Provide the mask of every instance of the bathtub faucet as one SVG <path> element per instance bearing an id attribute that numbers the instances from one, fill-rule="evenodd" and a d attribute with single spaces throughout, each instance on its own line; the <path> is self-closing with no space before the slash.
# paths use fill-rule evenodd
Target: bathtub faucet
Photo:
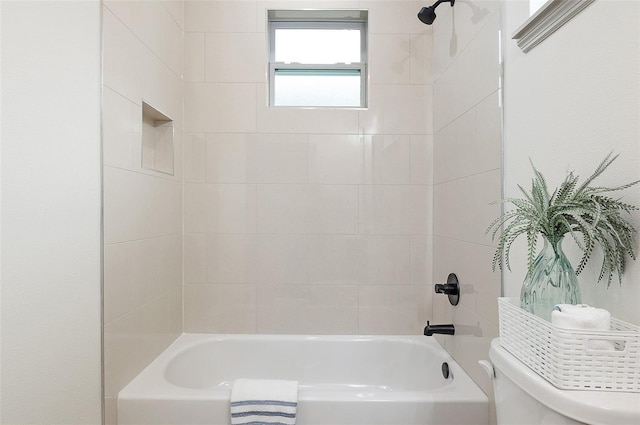
<path id="1" fill-rule="evenodd" d="M 455 335 L 455 328 L 453 324 L 431 325 L 429 321 L 427 321 L 427 325 L 424 329 L 424 335 L 428 336 L 432 336 L 434 334 L 440 334 Z"/>

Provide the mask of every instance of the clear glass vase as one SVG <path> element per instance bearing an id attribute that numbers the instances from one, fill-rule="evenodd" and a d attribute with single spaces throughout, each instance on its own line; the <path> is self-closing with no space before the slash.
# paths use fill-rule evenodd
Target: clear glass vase
<path id="1" fill-rule="evenodd" d="M 548 321 L 551 319 L 551 312 L 556 304 L 579 304 L 581 300 L 580 290 L 575 272 L 561 248 L 563 236 L 554 241 L 550 241 L 544 238 L 544 247 L 534 260 L 531 272 L 527 274 L 521 290 L 521 307 L 525 310 Z"/>

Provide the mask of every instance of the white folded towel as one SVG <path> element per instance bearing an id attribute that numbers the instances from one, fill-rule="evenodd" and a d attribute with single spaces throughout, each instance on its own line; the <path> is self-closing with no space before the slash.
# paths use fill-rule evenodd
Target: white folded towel
<path id="1" fill-rule="evenodd" d="M 236 379 L 233 384 L 230 403 L 231 425 L 252 424 L 296 425 L 298 381 L 245 379 Z"/>
<path id="2" fill-rule="evenodd" d="M 606 310 L 589 306 L 585 304 L 579 304 L 575 305 L 569 304 L 560 304 L 555 306 L 551 316 L 551 323 L 557 327 L 569 329 L 610 331 L 610 313 Z M 613 350 L 614 346 L 613 341 L 598 339 L 589 339 L 588 348 L 594 350 Z"/>

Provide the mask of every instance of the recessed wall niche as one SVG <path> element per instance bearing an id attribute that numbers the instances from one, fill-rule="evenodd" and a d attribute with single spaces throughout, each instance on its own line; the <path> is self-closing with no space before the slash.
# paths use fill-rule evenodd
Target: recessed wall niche
<path id="1" fill-rule="evenodd" d="M 174 174 L 174 146 L 173 139 L 174 133 L 173 120 L 150 105 L 143 101 L 142 106 L 142 167 L 151 170 L 172 175 Z"/>

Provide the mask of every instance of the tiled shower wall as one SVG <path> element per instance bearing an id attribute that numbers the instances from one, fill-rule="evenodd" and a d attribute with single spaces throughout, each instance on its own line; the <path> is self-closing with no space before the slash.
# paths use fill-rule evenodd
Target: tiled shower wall
<path id="1" fill-rule="evenodd" d="M 182 144 L 182 1 L 105 1 L 103 9 L 103 50 L 104 54 L 103 117 L 104 209 L 104 363 L 107 424 L 115 423 L 115 397 L 122 388 L 182 332 Z M 175 171 L 173 176 L 143 169 L 141 163 L 142 99 L 174 120 L 175 129 Z"/>
<path id="2" fill-rule="evenodd" d="M 431 28 L 420 23 L 415 16 L 423 2 L 408 1 L 186 1 L 184 5 L 184 106 L 185 120 L 184 159 L 184 332 L 352 334 L 387 333 L 419 333 L 431 314 L 432 176 L 432 131 Z M 368 110 L 267 108 L 265 20 L 267 8 L 315 8 L 360 8 L 369 10 L 369 45 L 370 89 Z"/>
<path id="3" fill-rule="evenodd" d="M 456 273 L 461 283 L 461 297 L 459 306 L 452 307 L 445 297 L 434 295 L 434 321 L 441 323 L 455 323 L 456 336 L 439 337 L 445 347 L 487 394 L 492 395 L 491 382 L 476 361 L 487 358 L 490 340 L 498 335 L 497 298 L 501 293 L 501 277 L 499 271 L 492 273 L 491 262 L 495 248 L 489 236 L 484 233 L 490 222 L 500 214 L 500 204 L 489 204 L 501 198 L 501 127 L 499 46 L 501 23 L 500 2 L 496 1 L 456 2 L 454 8 L 440 6 L 434 32 L 434 193 L 434 280 L 444 280 L 450 272 Z"/>

